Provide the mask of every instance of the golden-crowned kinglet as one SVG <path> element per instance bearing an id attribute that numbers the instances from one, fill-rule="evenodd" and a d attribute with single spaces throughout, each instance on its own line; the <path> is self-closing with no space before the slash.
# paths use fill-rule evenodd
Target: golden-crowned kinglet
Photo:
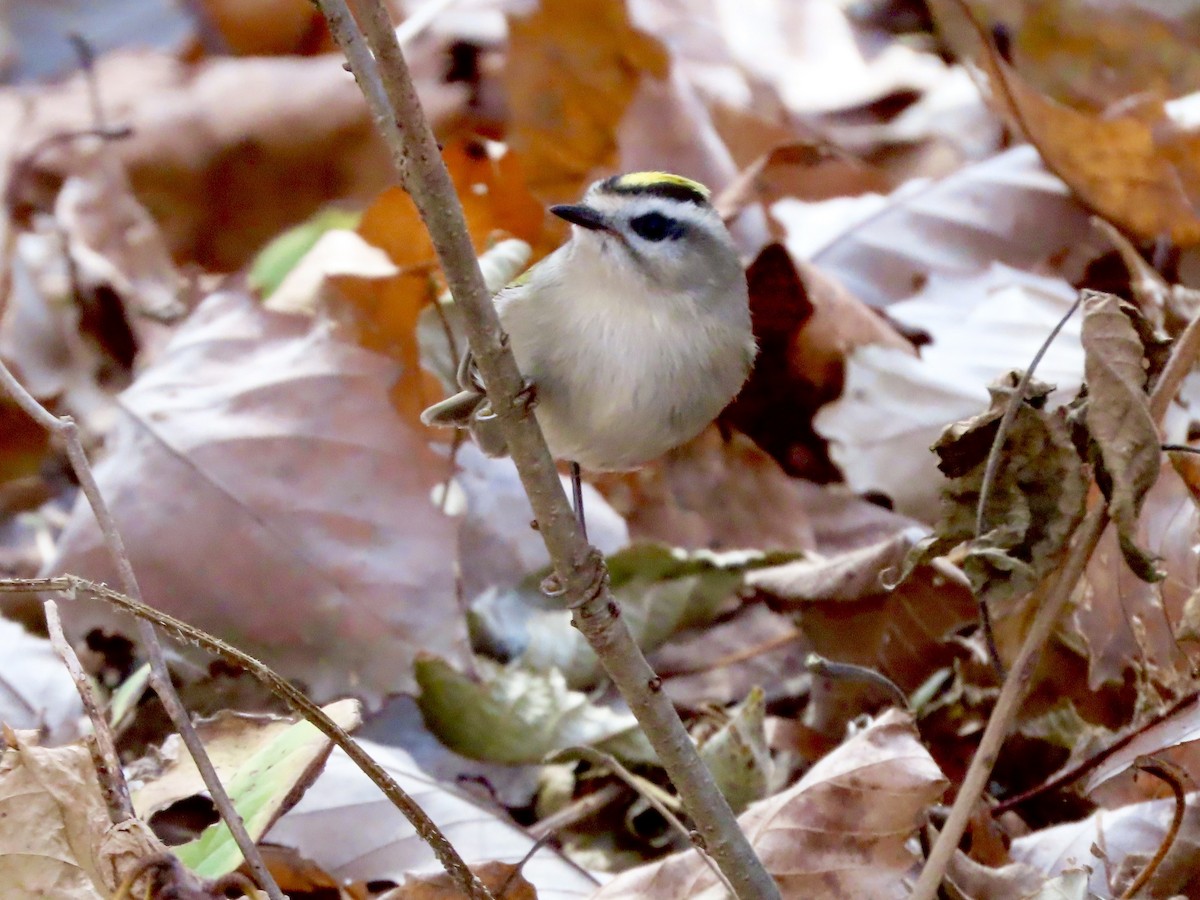
<path id="1" fill-rule="evenodd" d="M 710 204 L 708 189 L 695 181 L 663 172 L 641 172 L 611 177 L 591 185 L 580 204 L 555 206 L 549 211 L 573 225 L 571 239 L 502 290 L 494 301 L 521 372 L 532 386 L 535 413 L 553 457 L 598 470 L 632 469 L 694 437 L 728 404 L 745 382 L 756 354 L 744 273 L 729 233 Z M 473 428 L 493 417 L 483 389 L 467 363 L 460 371 L 462 392 L 424 411 L 421 419 L 426 423 Z M 493 454 L 504 451 L 502 445 L 483 448 Z"/>

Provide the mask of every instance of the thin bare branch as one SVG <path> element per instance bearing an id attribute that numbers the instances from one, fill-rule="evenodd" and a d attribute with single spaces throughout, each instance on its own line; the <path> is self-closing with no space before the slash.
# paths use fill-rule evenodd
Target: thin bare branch
<path id="1" fill-rule="evenodd" d="M 94 690 L 74 650 L 66 639 L 54 600 L 47 600 L 43 605 L 51 645 L 59 656 L 73 681 L 93 728 L 89 744 L 101 789 L 109 813 L 110 821 L 115 825 L 136 817 L 128 788 L 107 719 L 96 698 Z"/>
<path id="2" fill-rule="evenodd" d="M 361 31 L 343 0 L 318 0 L 335 39 L 346 54 L 408 190 L 428 230 L 451 293 L 464 312 L 465 331 L 501 431 L 528 496 L 555 571 L 550 585 L 572 616 L 642 726 L 710 853 L 743 900 L 779 898 L 779 891 L 746 838 L 655 675 L 621 619 L 619 607 L 612 597 L 602 557 L 584 538 L 564 492 L 546 443 L 523 397 L 525 385 L 487 291 L 465 223 L 462 208 L 416 94 L 412 78 L 380 0 L 366 0 L 358 5 L 364 23 Z M 360 47 L 364 37 L 371 52 L 365 59 Z"/>
<path id="3" fill-rule="evenodd" d="M 1186 812 L 1186 795 L 1182 781 L 1187 775 L 1173 764 L 1155 757 L 1141 757 L 1135 765 L 1140 769 L 1158 777 L 1171 788 L 1175 801 L 1172 821 L 1155 853 L 1140 873 L 1120 896 L 1119 900 L 1129 900 L 1140 895 L 1160 866 L 1176 840 Z"/>
<path id="4" fill-rule="evenodd" d="M 196 764 L 212 800 L 228 827 L 252 872 L 271 900 L 284 900 L 284 896 L 274 881 L 237 811 L 220 781 L 185 708 L 174 688 L 162 648 L 152 625 L 138 619 L 139 636 L 151 663 L 151 684 Z M 92 509 L 102 533 L 105 547 L 118 573 L 124 593 L 141 602 L 140 590 L 121 536 L 96 483 L 74 420 L 67 416 L 55 417 L 32 397 L 0 360 L 0 388 L 12 398 L 17 405 L 64 445 L 81 490 Z"/>
<path id="5" fill-rule="evenodd" d="M 215 654 L 234 667 L 247 671 L 341 748 L 348 756 L 408 819 L 420 837 L 427 842 L 449 873 L 465 885 L 472 876 L 468 867 L 436 825 L 395 780 L 319 707 L 288 681 L 255 658 L 199 629 L 111 588 L 71 575 L 48 578 L 0 580 L 0 593 L 36 593 L 56 591 L 76 599 L 99 599 L 132 615 L 145 624 L 152 623 L 183 643 L 195 645 Z M 491 898 L 485 889 L 480 898 Z"/>
<path id="6" fill-rule="evenodd" d="M 945 872 L 963 834 L 974 806 L 982 794 L 1004 741 L 1019 710 L 1040 654 L 1086 566 L 1108 523 L 1107 509 L 1101 502 L 1090 511 L 1076 530 L 1070 552 L 1032 623 L 1005 681 L 947 820 L 931 851 L 912 894 L 913 900 L 934 900 Z M 1196 316 L 1173 346 L 1170 357 L 1149 398 L 1150 411 L 1156 422 L 1160 422 L 1185 377 L 1195 365 L 1200 351 L 1200 316 Z"/>

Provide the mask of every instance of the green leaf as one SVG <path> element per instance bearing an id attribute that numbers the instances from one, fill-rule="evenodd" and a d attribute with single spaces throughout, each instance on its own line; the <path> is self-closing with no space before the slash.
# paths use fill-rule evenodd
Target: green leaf
<path id="1" fill-rule="evenodd" d="M 351 230 L 356 227 L 361 217 L 361 212 L 333 208 L 320 211 L 306 221 L 287 230 L 273 239 L 260 251 L 251 265 L 248 280 L 251 288 L 258 291 L 264 299 L 274 292 L 293 268 L 326 232 L 339 229 Z"/>
<path id="2" fill-rule="evenodd" d="M 259 840 L 284 811 L 296 803 L 321 770 L 332 748 L 332 742 L 305 719 L 292 725 L 242 760 L 231 777 L 222 780 L 252 840 Z M 198 839 L 174 848 L 175 855 L 195 872 L 207 878 L 217 878 L 237 868 L 242 863 L 242 855 L 224 822 L 218 822 L 205 830 Z M 361 707 L 357 700 L 342 700 L 324 707 L 325 712 L 344 729 L 353 729 L 361 720 Z"/>
<path id="3" fill-rule="evenodd" d="M 427 726 L 447 747 L 466 757 L 504 764 L 536 764 L 552 752 L 579 745 L 593 747 L 631 764 L 655 764 L 658 760 L 635 719 L 629 712 L 619 712 L 592 703 L 585 694 L 570 690 L 559 670 L 535 671 L 515 665 L 503 667 L 483 659 L 475 660 L 481 681 L 459 672 L 439 657 L 425 655 L 416 660 L 415 673 L 420 689 L 418 703 Z"/>
<path id="4" fill-rule="evenodd" d="M 643 651 L 649 652 L 682 630 L 709 624 L 736 598 L 748 571 L 793 560 L 798 554 L 751 551 L 687 551 L 658 544 L 644 543 L 631 546 L 607 558 L 611 589 L 621 608 L 622 618 Z M 539 586 L 544 572 L 525 581 L 514 603 L 505 604 L 503 609 L 525 608 L 525 644 L 516 650 L 523 666 L 535 670 L 559 669 L 573 688 L 587 689 L 604 674 L 595 655 L 585 638 L 571 624 L 569 611 L 545 609 Z M 471 624 L 482 644 L 489 644 L 493 635 L 513 632 L 513 621 L 491 624 L 482 613 Z"/>
<path id="5" fill-rule="evenodd" d="M 754 686 L 743 702 L 734 709 L 727 720 L 719 729 L 700 744 L 699 752 L 735 814 L 739 814 L 751 803 L 761 799 L 767 795 L 773 764 L 767 744 L 765 729 L 765 694 L 760 687 Z"/>

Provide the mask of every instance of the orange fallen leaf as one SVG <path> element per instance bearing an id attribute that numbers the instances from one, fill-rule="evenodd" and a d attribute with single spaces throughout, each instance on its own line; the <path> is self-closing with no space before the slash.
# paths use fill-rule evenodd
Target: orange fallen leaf
<path id="1" fill-rule="evenodd" d="M 509 142 L 526 160 L 531 189 L 538 197 L 556 202 L 574 199 L 593 170 L 615 164 L 617 148 L 616 130 L 643 77 L 665 78 L 670 63 L 662 43 L 630 25 L 623 2 L 619 0 L 545 0 L 533 16 L 510 17 L 508 61 L 504 78 L 510 113 Z"/>

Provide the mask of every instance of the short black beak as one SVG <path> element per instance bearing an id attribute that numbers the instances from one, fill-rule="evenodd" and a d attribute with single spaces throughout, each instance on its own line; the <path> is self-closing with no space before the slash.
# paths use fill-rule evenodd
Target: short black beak
<path id="1" fill-rule="evenodd" d="M 585 205 L 556 205 L 549 208 L 551 213 L 568 222 L 589 230 L 609 230 L 609 223 L 603 214 Z"/>

